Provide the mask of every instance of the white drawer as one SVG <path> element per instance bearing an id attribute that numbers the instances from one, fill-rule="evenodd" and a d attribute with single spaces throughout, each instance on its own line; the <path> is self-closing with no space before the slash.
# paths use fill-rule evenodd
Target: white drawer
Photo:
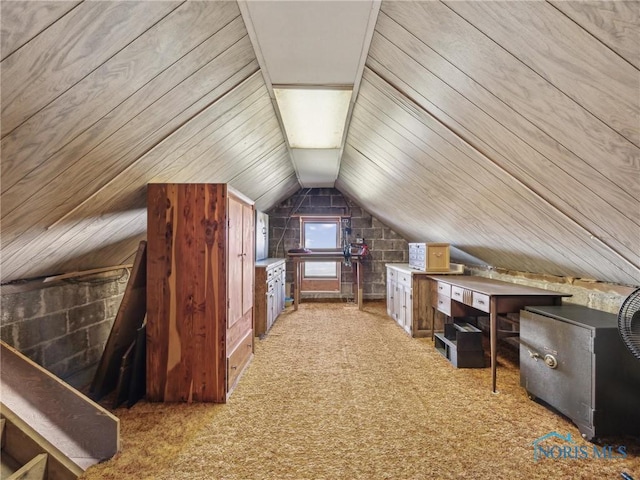
<path id="1" fill-rule="evenodd" d="M 472 306 L 477 309 L 489 313 L 490 311 L 490 296 L 476 292 L 473 292 L 472 299 Z"/>
<path id="2" fill-rule="evenodd" d="M 437 292 L 439 295 L 443 295 L 447 297 L 451 297 L 451 285 L 443 282 L 438 281 L 437 284 Z"/>

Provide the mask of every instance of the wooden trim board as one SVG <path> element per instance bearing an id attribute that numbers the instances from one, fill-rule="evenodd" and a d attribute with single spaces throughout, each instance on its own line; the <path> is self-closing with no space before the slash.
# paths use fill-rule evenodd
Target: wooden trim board
<path id="1" fill-rule="evenodd" d="M 63 455 L 83 470 L 92 465 L 110 458 L 119 450 L 119 419 L 103 408 L 4 342 L 0 342 L 2 361 L 0 365 L 0 386 L 2 390 L 2 403 L 26 424 L 46 440 L 57 447 Z"/>

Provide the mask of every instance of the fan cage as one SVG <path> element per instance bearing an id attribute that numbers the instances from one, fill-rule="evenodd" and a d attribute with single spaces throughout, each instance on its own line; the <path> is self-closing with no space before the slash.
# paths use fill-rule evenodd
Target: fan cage
<path id="1" fill-rule="evenodd" d="M 623 302 L 619 311 L 618 318 L 618 330 L 626 346 L 636 358 L 640 359 L 640 288 L 629 295 Z"/>

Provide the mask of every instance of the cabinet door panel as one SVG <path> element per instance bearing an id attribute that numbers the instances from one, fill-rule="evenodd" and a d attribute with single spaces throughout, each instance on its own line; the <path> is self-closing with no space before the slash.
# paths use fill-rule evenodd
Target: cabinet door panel
<path id="1" fill-rule="evenodd" d="M 254 214 L 252 206 L 243 204 L 242 209 L 242 275 L 242 314 L 244 314 L 253 307 L 254 275 L 254 256 L 255 252 L 254 245 Z"/>
<path id="2" fill-rule="evenodd" d="M 230 327 L 243 316 L 243 296 L 244 292 L 243 279 L 243 204 L 234 198 L 229 196 L 228 207 L 228 292 L 229 297 L 228 316 L 228 322 L 227 326 Z"/>
<path id="3" fill-rule="evenodd" d="M 412 334 L 412 329 L 413 295 L 413 291 L 411 287 L 404 287 L 404 328 L 408 333 Z"/>

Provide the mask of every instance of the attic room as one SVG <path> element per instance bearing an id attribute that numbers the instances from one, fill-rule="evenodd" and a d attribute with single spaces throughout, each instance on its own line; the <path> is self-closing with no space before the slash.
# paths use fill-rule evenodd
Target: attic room
<path id="1" fill-rule="evenodd" d="M 376 1 L 173 1 L 3 0 L 0 4 L 1 256 L 0 291 L 2 478 L 72 479 L 138 478 L 195 479 L 640 478 L 640 50 L 640 3 L 636 1 Z"/>

